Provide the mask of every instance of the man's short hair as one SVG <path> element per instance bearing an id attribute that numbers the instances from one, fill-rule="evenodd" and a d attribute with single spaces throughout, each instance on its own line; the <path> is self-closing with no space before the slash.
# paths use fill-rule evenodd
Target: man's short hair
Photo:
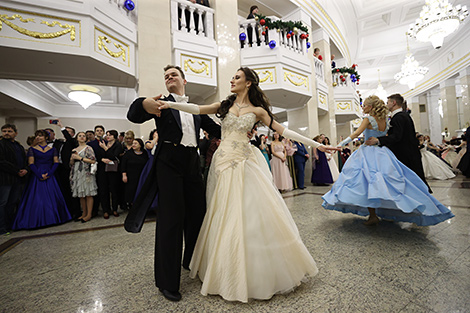
<path id="1" fill-rule="evenodd" d="M 389 96 L 388 95 L 387 99 L 396 101 L 397 105 L 402 106 L 404 101 L 404 98 L 399 94 L 393 94 Z"/>
<path id="2" fill-rule="evenodd" d="M 17 130 L 16 125 L 12 124 L 6 124 L 2 126 L 1 129 L 2 130 L 10 128 L 16 133 L 17 133 Z"/>
<path id="3" fill-rule="evenodd" d="M 92 130 L 88 130 L 84 133 L 86 134 L 90 133 L 94 134 L 96 133 Z"/>
<path id="4" fill-rule="evenodd" d="M 103 131 L 104 133 L 105 129 L 104 126 L 100 125 L 96 125 L 94 128 L 95 133 L 97 128 L 101 128 Z"/>
<path id="5" fill-rule="evenodd" d="M 180 73 L 182 78 L 185 79 L 185 75 L 183 71 L 180 66 L 170 65 L 170 64 L 165 67 L 164 68 L 164 72 L 165 72 L 170 69 L 177 69 Z"/>
<path id="6" fill-rule="evenodd" d="M 46 131 L 50 132 L 55 133 L 55 131 L 53 129 L 49 128 L 45 128 Z"/>

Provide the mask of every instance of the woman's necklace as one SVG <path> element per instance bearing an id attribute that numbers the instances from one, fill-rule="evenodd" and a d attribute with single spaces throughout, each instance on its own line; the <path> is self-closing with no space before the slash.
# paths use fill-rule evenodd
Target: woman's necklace
<path id="1" fill-rule="evenodd" d="M 49 146 L 47 144 L 44 146 L 42 146 L 38 144 L 38 145 L 42 150 L 46 150 L 44 149 Z"/>
<path id="2" fill-rule="evenodd" d="M 237 103 L 234 104 L 238 107 L 239 111 L 240 110 L 244 108 L 250 107 L 249 106 L 249 104 L 241 105 Z"/>

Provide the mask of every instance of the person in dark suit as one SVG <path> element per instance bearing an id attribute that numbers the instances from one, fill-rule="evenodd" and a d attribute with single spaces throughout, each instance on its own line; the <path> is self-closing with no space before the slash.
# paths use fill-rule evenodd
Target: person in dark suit
<path id="1" fill-rule="evenodd" d="M 394 94 L 388 97 L 387 106 L 391 114 L 390 127 L 387 136 L 383 136 L 378 138 L 373 137 L 369 138 L 366 142 L 367 145 L 373 145 L 377 144 L 388 147 L 402 163 L 412 170 L 428 185 L 429 191 L 431 193 L 431 189 L 427 183 L 425 177 L 421 158 L 421 154 L 419 150 L 419 143 L 416 137 L 416 133 L 413 121 L 409 113 L 406 112 L 406 102 L 400 94 Z"/>
<path id="2" fill-rule="evenodd" d="M 93 211 L 92 216 L 97 216 L 101 202 L 101 198 L 105 197 L 104 195 L 109 195 L 109 193 L 108 185 L 106 177 L 105 166 L 106 164 L 101 160 L 106 157 L 106 152 L 100 145 L 101 142 L 107 144 L 107 140 L 104 140 L 105 134 L 105 130 L 104 126 L 100 125 L 96 125 L 94 128 L 95 135 L 95 139 L 87 143 L 93 149 L 97 163 L 97 170 L 95 174 L 97 184 L 98 188 L 98 195 L 94 197 Z M 109 206 L 109 196 L 107 197 L 108 201 L 106 202 L 106 197 L 104 200 Z M 101 206 L 104 207 L 103 203 Z"/>
<path id="3" fill-rule="evenodd" d="M 14 213 L 21 196 L 22 186 L 24 183 L 24 178 L 29 171 L 27 164 L 27 160 L 24 148 L 20 143 L 15 140 L 18 133 L 15 124 L 6 124 L 1 127 L 2 135 L 2 139 L 0 139 L 0 235 L 7 233 L 11 230 L 14 217 Z"/>
<path id="4" fill-rule="evenodd" d="M 470 178 L 470 150 L 468 144 L 470 141 L 470 128 L 469 126 L 466 130 L 465 135 L 465 140 L 467 143 L 467 148 L 466 152 L 462 157 L 458 165 L 457 166 L 458 169 L 462 171 L 462 174 L 466 176 L 468 178 Z"/>
<path id="5" fill-rule="evenodd" d="M 126 230 L 132 232 L 139 232 L 146 214 L 158 191 L 157 229 L 156 234 L 155 261 L 155 277 L 156 285 L 167 299 L 173 301 L 178 301 L 182 298 L 179 292 L 183 239 L 184 235 L 185 246 L 182 267 L 188 269 L 199 232 L 206 210 L 205 192 L 201 172 L 199 156 L 197 150 L 200 127 L 216 138 L 221 138 L 220 126 L 206 115 L 194 115 L 172 109 L 159 111 L 157 101 L 161 96 L 150 98 L 138 98 L 131 104 L 127 116 L 128 120 L 139 124 L 154 118 L 158 130 L 159 138 L 152 169 L 126 219 L 125 226 Z M 186 80 L 182 69 L 177 66 L 169 65 L 164 68 L 164 76 L 166 87 L 171 94 L 161 100 L 171 101 L 186 102 L 185 91 Z"/>
<path id="6" fill-rule="evenodd" d="M 309 155 L 307 150 L 306 149 L 304 144 L 296 141 L 294 141 L 295 146 L 296 144 L 297 150 L 294 154 L 294 162 L 296 170 L 297 184 L 298 188 L 301 189 L 305 189 L 304 185 L 305 173 L 305 166 L 306 162 L 309 158 Z"/>
<path id="7" fill-rule="evenodd" d="M 81 216 L 79 200 L 78 198 L 73 198 L 70 186 L 70 162 L 72 150 L 78 146 L 78 144 L 74 137 L 75 135 L 75 129 L 71 127 L 64 127 L 59 118 L 56 125 L 60 127 L 65 140 L 64 141 L 56 139 L 53 142 L 52 147 L 58 151 L 59 155 L 59 166 L 55 174 L 56 178 L 70 214 L 74 220 Z"/>

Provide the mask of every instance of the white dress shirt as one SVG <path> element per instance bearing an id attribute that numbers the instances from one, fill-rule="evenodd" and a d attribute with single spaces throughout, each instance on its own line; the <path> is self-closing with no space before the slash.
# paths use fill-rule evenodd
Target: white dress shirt
<path id="1" fill-rule="evenodd" d="M 185 146 L 192 147 L 197 147 L 196 136 L 194 121 L 193 115 L 187 112 L 179 111 L 181 123 L 181 126 L 183 134 L 180 144 Z M 171 93 L 171 94 L 177 102 L 187 103 L 187 97 L 178 95 Z"/>
<path id="2" fill-rule="evenodd" d="M 398 113 L 403 111 L 403 109 L 401 108 L 399 108 L 391 112 L 391 118 L 395 117 L 393 116 L 396 115 Z"/>

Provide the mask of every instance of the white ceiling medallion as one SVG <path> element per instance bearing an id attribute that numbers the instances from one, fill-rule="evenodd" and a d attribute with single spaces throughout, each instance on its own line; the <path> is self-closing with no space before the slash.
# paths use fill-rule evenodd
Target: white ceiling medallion
<path id="1" fill-rule="evenodd" d="M 410 25 L 408 32 L 410 37 L 415 38 L 419 41 L 426 42 L 430 41 L 435 49 L 439 49 L 442 45 L 445 37 L 455 31 L 468 15 L 468 11 L 466 6 L 457 5 L 454 7 L 446 0 L 427 0 L 420 13 L 420 17 L 416 19 L 415 23 Z"/>

